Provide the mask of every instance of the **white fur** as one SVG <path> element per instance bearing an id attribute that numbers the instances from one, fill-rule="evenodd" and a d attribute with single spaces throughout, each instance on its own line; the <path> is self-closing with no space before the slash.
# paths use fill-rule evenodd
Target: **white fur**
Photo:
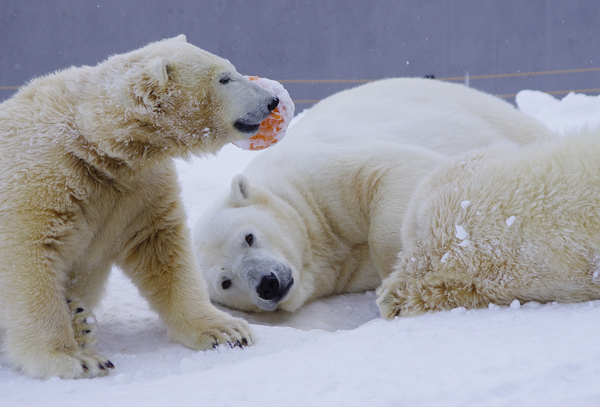
<path id="1" fill-rule="evenodd" d="M 520 148 L 513 147 L 493 148 L 470 153 L 455 159 L 430 174 L 419 188 L 406 215 L 402 237 L 404 247 L 393 273 L 384 282 L 378 302 L 383 316 L 388 318 L 459 307 L 474 308 L 488 307 L 490 303 L 509 306 L 514 300 L 546 302 L 552 301 L 577 302 L 600 298 L 600 183 L 600 129 L 569 137 L 563 140 Z M 469 245 L 463 248 L 454 232 L 458 224 L 468 233 Z M 467 208 L 461 208 L 461 201 L 471 201 Z"/>
<path id="2" fill-rule="evenodd" d="M 74 378 L 106 374 L 113 364 L 93 350 L 88 311 L 82 304 L 92 307 L 99 302 L 111 266 L 117 263 L 128 275 L 168 326 L 171 338 L 193 349 L 207 349 L 218 343 L 243 343 L 251 339 L 248 325 L 215 309 L 210 303 L 203 280 L 199 274 L 192 251 L 172 157 L 213 152 L 229 142 L 254 135 L 236 130 L 236 121 L 259 122 L 267 116 L 272 95 L 235 72 L 231 63 L 188 44 L 183 36 L 151 44 L 134 52 L 114 56 L 95 67 L 70 68 L 33 81 L 0 107 L 0 326 L 5 330 L 4 351 L 13 365 L 31 376 Z"/>
<path id="3" fill-rule="evenodd" d="M 219 199 L 203 216 L 195 228 L 195 251 L 208 283 L 211 299 L 230 307 L 247 310 L 271 310 L 278 308 L 293 311 L 308 300 L 336 293 L 359 291 L 375 288 L 390 273 L 397 254 L 401 249 L 400 230 L 404 213 L 415 188 L 422 178 L 448 157 L 468 150 L 502 142 L 526 143 L 555 138 L 545 126 L 499 99 L 462 86 L 427 79 L 390 79 L 369 84 L 337 94 L 317 104 L 288 133 L 279 145 L 261 154 L 234 180 L 230 194 Z M 266 301 L 257 294 L 261 277 L 272 273 L 288 284 L 292 277 L 294 282 L 286 296 L 278 301 Z M 253 238 L 251 247 L 244 239 L 251 234 Z"/>

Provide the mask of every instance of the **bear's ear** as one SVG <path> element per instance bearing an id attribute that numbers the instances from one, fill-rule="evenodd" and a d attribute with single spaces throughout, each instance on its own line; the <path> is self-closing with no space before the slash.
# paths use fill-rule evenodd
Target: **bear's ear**
<path id="1" fill-rule="evenodd" d="M 158 58 L 150 62 L 136 78 L 134 78 L 135 82 L 133 89 L 136 97 L 142 99 L 144 104 L 152 108 L 158 107 L 158 101 L 160 97 L 166 93 L 167 87 L 174 64 L 169 58 Z"/>
<path id="2" fill-rule="evenodd" d="M 242 174 L 237 174 L 233 179 L 231 185 L 231 197 L 238 202 L 242 202 L 250 196 L 252 192 L 252 188 L 248 179 Z"/>
<path id="3" fill-rule="evenodd" d="M 173 64 L 171 60 L 167 58 L 159 58 L 150 64 L 150 80 L 156 84 L 156 88 L 160 88 L 161 89 L 165 88 L 169 80 L 169 75 L 173 69 Z"/>

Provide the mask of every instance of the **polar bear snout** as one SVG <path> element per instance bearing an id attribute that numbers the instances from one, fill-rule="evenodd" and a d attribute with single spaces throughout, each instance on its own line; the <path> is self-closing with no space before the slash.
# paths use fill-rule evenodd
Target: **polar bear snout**
<path id="1" fill-rule="evenodd" d="M 279 99 L 275 95 L 271 95 L 266 101 L 265 104 L 261 106 L 257 109 L 247 113 L 244 117 L 235 121 L 234 126 L 236 129 L 242 133 L 252 135 L 257 133 L 260 127 L 261 122 L 267 118 L 270 114 L 279 104 Z"/>
<path id="2" fill-rule="evenodd" d="M 294 282 L 293 277 L 285 284 L 280 284 L 280 283 L 277 277 L 274 273 L 270 273 L 268 276 L 264 276 L 261 280 L 257 288 L 257 293 L 260 298 L 266 300 L 279 302 L 287 293 L 292 286 Z"/>
<path id="3" fill-rule="evenodd" d="M 242 262 L 241 266 L 246 280 L 248 284 L 250 298 L 253 303 L 261 309 L 269 311 L 275 310 L 280 302 L 281 302 L 289 295 L 294 283 L 293 273 L 290 267 L 279 259 L 269 258 L 249 258 Z"/>

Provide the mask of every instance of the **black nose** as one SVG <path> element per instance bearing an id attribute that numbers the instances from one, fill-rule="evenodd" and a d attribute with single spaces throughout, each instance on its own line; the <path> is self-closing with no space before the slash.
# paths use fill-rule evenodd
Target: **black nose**
<path id="1" fill-rule="evenodd" d="M 272 272 L 271 274 L 262 278 L 258 287 L 257 292 L 260 298 L 267 300 L 271 300 L 279 295 L 279 282 L 275 275 Z"/>
<path id="2" fill-rule="evenodd" d="M 274 96 L 271 101 L 271 102 L 268 106 L 269 112 L 273 111 L 278 105 L 279 103 L 279 99 L 275 96 Z"/>

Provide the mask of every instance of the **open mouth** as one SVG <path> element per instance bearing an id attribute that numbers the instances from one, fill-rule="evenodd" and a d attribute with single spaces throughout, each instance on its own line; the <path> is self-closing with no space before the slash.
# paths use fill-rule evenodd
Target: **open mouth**
<path id="1" fill-rule="evenodd" d="M 234 127 L 239 131 L 243 133 L 249 133 L 253 134 L 257 133 L 260 127 L 260 123 L 256 124 L 249 124 L 239 120 L 234 123 Z"/>

